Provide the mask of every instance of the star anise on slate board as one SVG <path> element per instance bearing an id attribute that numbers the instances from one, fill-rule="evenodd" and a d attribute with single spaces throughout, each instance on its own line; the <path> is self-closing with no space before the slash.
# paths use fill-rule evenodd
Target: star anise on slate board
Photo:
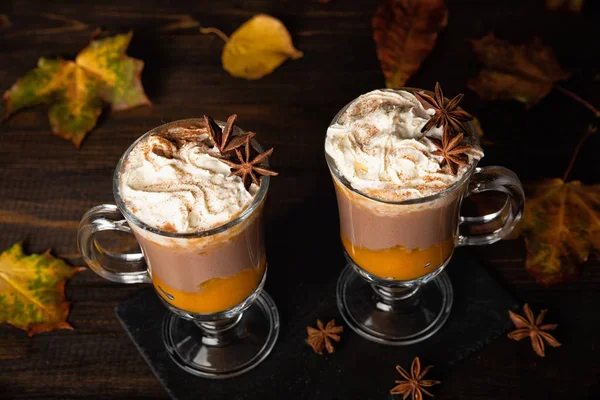
<path id="1" fill-rule="evenodd" d="M 255 135 L 253 132 L 249 132 L 245 135 L 237 136 L 232 136 L 235 122 L 237 118 L 237 114 L 232 114 L 227 120 L 222 130 L 210 116 L 204 115 L 204 118 L 209 135 L 215 145 L 223 155 L 236 149 L 244 144 L 246 137 L 250 136 L 251 139 Z"/>
<path id="2" fill-rule="evenodd" d="M 441 383 L 440 381 L 432 380 L 423 380 L 424 377 L 433 366 L 427 366 L 422 371 L 419 357 L 415 357 L 412 363 L 410 376 L 405 369 L 398 365 L 395 367 L 405 380 L 397 380 L 394 382 L 398 385 L 390 390 L 390 394 L 404 395 L 402 399 L 407 399 L 409 395 L 412 396 L 412 400 L 423 400 L 423 393 L 433 398 L 433 395 L 423 388 L 430 387 Z"/>
<path id="3" fill-rule="evenodd" d="M 232 161 L 225 159 L 220 160 L 231 167 L 233 175 L 237 175 L 241 177 L 244 184 L 247 189 L 250 187 L 251 183 L 255 183 L 256 185 L 260 185 L 260 179 L 255 175 L 270 176 L 275 176 L 279 174 L 261 165 L 273 152 L 273 148 L 259 154 L 252 160 L 251 157 L 250 135 L 245 135 L 245 153 L 243 156 L 239 149 L 235 148 L 235 153 L 239 161 Z"/>
<path id="4" fill-rule="evenodd" d="M 434 108 L 435 114 L 423 127 L 421 132 L 425 132 L 431 129 L 435 126 L 437 127 L 444 126 L 444 136 L 455 134 L 464 130 L 463 123 L 475 119 L 470 114 L 462 110 L 457 109 L 459 104 L 463 97 L 463 94 L 459 94 L 449 101 L 445 101 L 441 87 L 438 81 L 435 87 L 435 98 L 424 93 L 412 92 L 425 107 L 430 106 Z"/>
<path id="5" fill-rule="evenodd" d="M 469 144 L 462 143 L 464 134 L 460 133 L 459 134 L 450 139 L 445 133 L 441 141 L 434 138 L 429 138 L 434 144 L 438 150 L 432 153 L 435 155 L 444 157 L 441 166 L 447 163 L 453 175 L 456 175 L 460 167 L 461 166 L 468 166 L 468 156 L 464 153 L 470 149 Z"/>
<path id="6" fill-rule="evenodd" d="M 321 320 L 317 320 L 317 327 L 316 329 L 310 326 L 307 327 L 308 337 L 306 341 L 316 353 L 322 355 L 325 348 L 331 355 L 335 350 L 332 341 L 338 342 L 339 343 L 341 339 L 339 334 L 343 332 L 343 326 L 335 326 L 335 320 L 330 321 L 324 326 Z"/>
<path id="7" fill-rule="evenodd" d="M 508 338 L 519 341 L 527 337 L 531 338 L 533 349 L 539 356 L 544 357 L 545 355 L 545 346 L 544 341 L 553 347 L 557 347 L 562 346 L 553 336 L 546 332 L 555 330 L 558 325 L 556 324 L 548 324 L 542 325 L 543 320 L 548 310 L 542 310 L 536 320 L 528 304 L 525 304 L 523 308 L 524 312 L 526 318 L 515 313 L 509 310 L 509 314 L 512 321 L 517 329 L 509 333 Z"/>

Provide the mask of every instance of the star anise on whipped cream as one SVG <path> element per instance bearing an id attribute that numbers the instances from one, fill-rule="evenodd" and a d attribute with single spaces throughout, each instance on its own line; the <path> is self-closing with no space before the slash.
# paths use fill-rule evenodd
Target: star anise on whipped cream
<path id="1" fill-rule="evenodd" d="M 545 348 L 544 341 L 553 347 L 558 347 L 562 345 L 550 334 L 546 332 L 555 330 L 558 325 L 556 324 L 546 324 L 542 325 L 543 320 L 548 310 L 542 310 L 536 320 L 528 304 L 525 304 L 523 308 L 524 312 L 526 318 L 515 313 L 509 310 L 510 318 L 517 329 L 509 333 L 508 338 L 519 341 L 527 337 L 531 338 L 533 349 L 540 357 L 545 357 Z"/>
<path id="2" fill-rule="evenodd" d="M 224 155 L 238 148 L 243 145 L 247 137 L 251 138 L 255 136 L 254 132 L 249 132 L 245 135 L 237 136 L 232 135 L 235 122 L 237 118 L 237 114 L 233 114 L 228 117 L 225 125 L 222 129 L 210 116 L 204 115 L 204 118 L 209 135 L 212 141 L 219 151 Z"/>
<path id="3" fill-rule="evenodd" d="M 449 101 L 445 100 L 439 81 L 435 86 L 435 98 L 424 93 L 412 92 L 425 107 L 433 107 L 435 114 L 422 128 L 420 132 L 425 132 L 435 127 L 444 126 L 444 136 L 448 135 L 450 136 L 464 130 L 463 123 L 474 119 L 474 117 L 465 111 L 457 109 L 459 104 L 463 97 L 463 94 L 459 94 Z"/>
<path id="4" fill-rule="evenodd" d="M 434 155 L 444 157 L 440 165 L 441 167 L 447 164 L 452 174 L 456 175 L 461 166 L 468 166 L 468 157 L 465 153 L 471 148 L 467 143 L 462 143 L 463 139 L 463 133 L 459 133 L 459 134 L 450 139 L 448 135 L 444 134 L 441 141 L 434 138 L 429 138 L 438 150 L 432 153 Z"/>
<path id="5" fill-rule="evenodd" d="M 251 160 L 251 150 L 250 141 L 252 137 L 251 135 L 244 136 L 245 142 L 245 151 L 243 156 L 242 153 L 238 148 L 234 148 L 238 161 L 232 161 L 225 159 L 221 159 L 222 162 L 230 166 L 233 174 L 241 177 L 246 188 L 248 189 L 252 183 L 259 185 L 260 181 L 257 175 L 268 176 L 275 176 L 279 174 L 271 170 L 261 164 L 273 153 L 273 148 L 257 155 Z"/>
<path id="6" fill-rule="evenodd" d="M 341 339 L 339 334 L 343 332 L 343 326 L 335 326 L 335 320 L 331 320 L 324 326 L 321 320 L 317 319 L 317 329 L 310 326 L 307 327 L 307 331 L 308 337 L 306 341 L 318 355 L 322 355 L 325 348 L 330 355 L 335 351 L 332 341 L 339 342 Z"/>

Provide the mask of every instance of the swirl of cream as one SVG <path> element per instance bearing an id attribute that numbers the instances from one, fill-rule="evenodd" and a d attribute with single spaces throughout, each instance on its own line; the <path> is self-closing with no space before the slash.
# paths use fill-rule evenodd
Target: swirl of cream
<path id="1" fill-rule="evenodd" d="M 440 139 L 443 133 L 442 128 L 433 128 L 427 132 L 427 138 L 420 130 L 434 114 L 434 110 L 426 110 L 413 94 L 405 91 L 390 91 L 376 90 L 361 96 L 352 103 L 339 118 L 337 123 L 330 126 L 327 132 L 325 147 L 326 152 L 333 160 L 340 174 L 348 180 L 353 188 L 370 196 L 389 201 L 398 201 L 428 196 L 445 189 L 459 178 L 466 169 L 462 167 L 457 176 L 450 174 L 447 167 L 442 167 L 442 157 L 433 154 L 437 149 L 429 137 Z M 474 162 L 484 155 L 476 148 L 468 153 L 470 163 Z"/>
<path id="2" fill-rule="evenodd" d="M 220 151 L 208 144 L 208 135 L 194 138 L 194 140 L 185 141 L 180 148 L 166 138 L 153 135 L 140 142 L 129 154 L 120 176 L 120 190 L 122 198 L 130 211 L 148 225 L 164 230 L 178 232 L 195 232 L 209 229 L 224 224 L 232 219 L 250 204 L 257 190 L 255 184 L 247 191 L 240 177 L 231 174 L 230 167 L 215 157 Z"/>

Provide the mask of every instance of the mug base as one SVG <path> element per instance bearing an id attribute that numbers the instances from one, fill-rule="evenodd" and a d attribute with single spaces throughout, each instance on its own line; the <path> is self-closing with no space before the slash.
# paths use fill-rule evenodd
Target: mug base
<path id="1" fill-rule="evenodd" d="M 417 343 L 427 339 L 436 333 L 442 327 L 449 317 L 453 301 L 453 289 L 447 273 L 443 271 L 428 283 L 423 285 L 411 295 L 401 299 L 389 301 L 377 294 L 371 283 L 360 276 L 352 265 L 347 265 L 342 272 L 337 283 L 337 302 L 338 308 L 347 325 L 361 336 L 371 341 L 382 344 L 399 346 Z"/>
<path id="2" fill-rule="evenodd" d="M 256 367 L 270 354 L 277 340 L 280 326 L 277 308 L 273 300 L 264 290 L 259 295 L 249 308 L 237 316 L 232 318 L 236 320 L 227 331 L 211 332 L 202 328 L 202 324 L 191 320 L 182 318 L 172 312 L 167 315 L 163 322 L 163 339 L 167 352 L 173 361 L 182 369 L 196 376 L 216 379 L 232 377 L 242 374 Z"/>

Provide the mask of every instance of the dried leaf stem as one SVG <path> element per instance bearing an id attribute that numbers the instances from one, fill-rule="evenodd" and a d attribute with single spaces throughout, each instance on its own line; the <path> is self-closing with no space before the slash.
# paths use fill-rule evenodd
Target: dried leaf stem
<path id="1" fill-rule="evenodd" d="M 581 97 L 557 84 L 554 84 L 553 87 L 559 91 L 575 100 L 594 113 L 596 117 L 600 117 L 600 111 L 596 108 L 590 103 L 583 99 Z"/>
<path id="2" fill-rule="evenodd" d="M 566 181 L 572 169 L 577 158 L 579 152 L 583 144 L 593 133 L 597 131 L 597 127 L 593 126 L 594 125 L 589 125 L 586 132 L 579 141 L 574 151 L 573 155 L 571 159 L 568 167 L 563 176 L 562 181 Z"/>
<path id="3" fill-rule="evenodd" d="M 222 31 L 217 28 L 211 27 L 199 27 L 199 32 L 203 34 L 211 34 L 211 33 L 216 35 L 220 38 L 226 43 L 229 41 L 229 37 Z"/>

